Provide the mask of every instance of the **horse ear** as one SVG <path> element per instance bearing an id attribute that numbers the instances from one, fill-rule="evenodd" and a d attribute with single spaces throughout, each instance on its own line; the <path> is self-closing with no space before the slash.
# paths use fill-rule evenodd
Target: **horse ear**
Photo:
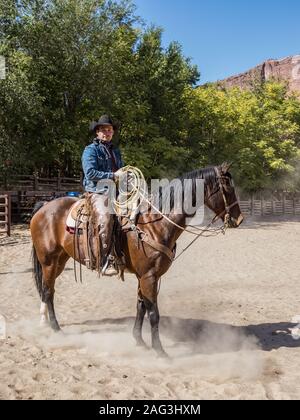
<path id="1" fill-rule="evenodd" d="M 224 174 L 228 172 L 233 163 L 234 162 L 229 163 L 225 162 L 221 165 L 221 170 L 223 174 L 224 172 Z"/>

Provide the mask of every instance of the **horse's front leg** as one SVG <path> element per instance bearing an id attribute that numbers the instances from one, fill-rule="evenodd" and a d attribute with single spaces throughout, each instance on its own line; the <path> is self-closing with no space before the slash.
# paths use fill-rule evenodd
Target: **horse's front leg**
<path id="1" fill-rule="evenodd" d="M 135 323 L 133 330 L 133 335 L 136 341 L 137 346 L 147 347 L 147 346 L 142 336 L 142 329 L 144 318 L 146 312 L 146 308 L 140 289 L 140 285 L 138 289 L 137 307 L 137 311 Z"/>
<path id="2" fill-rule="evenodd" d="M 147 311 L 150 322 L 151 328 L 152 348 L 157 352 L 158 356 L 163 357 L 168 357 L 161 343 L 159 335 L 159 321 L 160 317 L 157 302 L 158 278 L 153 275 L 149 275 L 141 277 L 140 285 L 141 293 L 145 307 Z"/>

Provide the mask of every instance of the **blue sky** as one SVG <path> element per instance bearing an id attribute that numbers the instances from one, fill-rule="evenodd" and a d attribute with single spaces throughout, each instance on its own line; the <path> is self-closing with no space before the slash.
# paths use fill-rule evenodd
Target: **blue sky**
<path id="1" fill-rule="evenodd" d="M 184 55 L 192 58 L 192 62 L 197 65 L 201 73 L 200 83 L 218 80 L 244 71 L 270 58 L 283 58 L 290 55 L 300 54 L 300 0 L 176 0 L 133 0 L 137 7 L 137 14 L 143 18 L 148 24 L 154 24 L 164 29 L 163 44 L 167 45 L 171 41 L 177 41 L 182 45 Z"/>

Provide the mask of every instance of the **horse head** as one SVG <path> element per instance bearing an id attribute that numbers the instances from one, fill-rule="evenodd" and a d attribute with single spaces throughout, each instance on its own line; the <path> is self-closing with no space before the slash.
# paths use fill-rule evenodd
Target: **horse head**
<path id="1" fill-rule="evenodd" d="M 206 204 L 216 215 L 215 219 L 220 218 L 228 227 L 235 228 L 239 226 L 243 221 L 244 218 L 242 214 L 236 194 L 232 176 L 229 171 L 231 164 L 225 163 L 214 168 L 215 178 L 212 183 L 211 182 L 206 191 Z"/>

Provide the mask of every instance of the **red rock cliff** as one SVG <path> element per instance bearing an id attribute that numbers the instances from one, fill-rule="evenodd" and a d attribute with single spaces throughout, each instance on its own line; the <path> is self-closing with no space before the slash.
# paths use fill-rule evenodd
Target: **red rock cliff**
<path id="1" fill-rule="evenodd" d="M 250 88 L 254 80 L 265 81 L 272 79 L 286 81 L 288 82 L 290 92 L 293 91 L 300 95 L 300 55 L 295 55 L 279 60 L 268 60 L 254 68 L 244 73 L 234 76 L 228 78 L 218 82 L 219 83 L 228 87 L 239 86 L 244 89 Z"/>

